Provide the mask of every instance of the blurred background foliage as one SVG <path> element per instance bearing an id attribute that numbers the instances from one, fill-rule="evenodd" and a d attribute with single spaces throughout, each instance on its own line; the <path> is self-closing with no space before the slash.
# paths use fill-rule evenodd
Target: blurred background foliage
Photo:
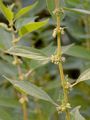
<path id="1" fill-rule="evenodd" d="M 90 68 L 90 15 L 78 14 L 71 12 L 66 11 L 65 10 L 63 18 L 62 16 L 61 26 L 66 28 L 65 29 L 65 34 L 61 36 L 62 44 L 63 45 L 65 50 L 65 46 L 73 43 L 74 44 L 78 46 L 74 47 L 73 47 L 65 53 L 66 60 L 64 64 L 64 71 L 66 76 L 67 74 L 72 81 L 74 83 L 81 73 L 82 72 L 88 68 Z M 52 34 L 53 30 L 55 27 L 55 22 L 52 18 L 52 17 L 48 11 L 45 0 L 3 0 L 5 4 L 9 6 L 13 3 L 17 5 L 14 10 L 16 12 L 22 7 L 24 7 L 30 4 L 32 4 L 36 1 L 39 1 L 38 2 L 37 6 L 22 18 L 21 18 L 15 22 L 17 23 L 15 23 L 17 27 L 18 28 L 30 21 L 40 21 L 46 18 L 50 18 L 48 25 L 36 31 L 29 34 L 22 38 L 22 40 L 18 43 L 21 45 L 29 46 L 41 49 L 46 53 L 44 54 L 51 55 L 54 51 L 53 45 L 54 46 L 56 46 L 56 40 L 53 39 Z M 59 73 L 57 67 L 51 63 L 45 64 L 47 63 L 42 63 L 39 61 L 31 60 L 24 58 L 20 58 L 22 62 L 23 62 L 22 67 L 23 72 L 26 73 L 30 70 L 30 75 L 28 78 L 28 80 L 37 85 L 41 87 L 48 92 L 55 101 L 59 102 L 60 97 L 62 99 L 61 93 L 62 91 L 59 86 Z M 18 120 L 22 120 L 23 114 L 21 109 L 21 105 L 19 104 L 15 90 L 12 87 L 7 81 L 0 78 L 0 119 L 5 120 Z M 35 98 L 29 97 L 28 108 L 29 116 L 29 120 L 63 120 L 63 116 L 57 114 L 56 110 L 50 103 L 44 102 Z M 90 81 L 88 81 L 79 84 L 73 88 L 70 92 L 70 102 L 72 103 L 72 107 L 79 106 L 80 104 L 81 108 L 80 111 L 86 119 L 86 120 L 90 120 Z M 0 73 L 3 73 L 4 75 L 13 76 L 14 79 L 18 78 L 18 75 L 16 67 L 12 65 L 13 58 L 9 55 L 4 54 L 1 49 L 7 49 L 11 47 L 12 45 L 11 41 L 12 41 L 11 33 L 10 33 L 4 29 L 0 28 Z M 81 9 L 90 10 L 90 0 L 62 0 L 62 6 L 66 6 L 72 8 L 77 8 Z M 0 15 L 0 22 L 5 22 L 8 26 L 8 22 L 2 14 L 1 12 Z"/>

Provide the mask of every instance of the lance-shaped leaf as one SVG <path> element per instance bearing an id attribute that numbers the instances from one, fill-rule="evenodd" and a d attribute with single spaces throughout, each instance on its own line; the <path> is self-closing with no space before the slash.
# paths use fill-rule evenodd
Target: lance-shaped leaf
<path id="1" fill-rule="evenodd" d="M 90 69 L 85 70 L 87 71 L 82 72 L 78 79 L 77 80 L 72 86 L 74 86 L 81 82 L 88 80 L 90 80 Z"/>
<path id="2" fill-rule="evenodd" d="M 34 22 L 34 20 L 38 17 L 32 17 L 34 18 L 30 17 L 25 17 L 21 18 L 17 20 L 16 19 L 15 26 L 17 30 L 24 26 L 28 23 L 30 22 Z"/>
<path id="3" fill-rule="evenodd" d="M 23 8 L 17 12 L 14 19 L 16 20 L 17 19 L 21 17 L 28 12 L 33 8 L 36 6 L 37 2 L 35 4 L 27 6 L 28 7 Z"/>
<path id="4" fill-rule="evenodd" d="M 81 115 L 79 111 L 80 107 L 81 106 L 78 106 L 72 110 L 71 113 L 71 120 L 85 120 L 85 118 Z"/>
<path id="5" fill-rule="evenodd" d="M 27 24 L 21 28 L 20 28 L 18 32 L 19 32 L 20 37 L 22 37 L 29 33 L 34 31 L 44 26 L 48 23 L 48 20 L 44 20 L 46 21 L 38 22 L 31 22 Z"/>
<path id="6" fill-rule="evenodd" d="M 4 78 L 6 78 L 10 83 L 14 85 L 15 88 L 21 92 L 26 94 L 37 98 L 40 99 L 47 101 L 55 105 L 57 105 L 49 95 L 43 90 L 39 87 L 37 87 L 37 86 L 33 84 L 28 81 L 23 81 L 13 80 L 8 78 L 4 76 Z"/>
<path id="7" fill-rule="evenodd" d="M 67 7 L 63 8 L 64 10 L 77 13 L 79 14 L 83 14 L 90 15 L 90 11 L 81 9 L 71 8 L 65 8 Z"/>
<path id="8" fill-rule="evenodd" d="M 88 69 L 82 73 L 79 77 L 77 81 L 78 83 L 86 80 L 90 80 L 90 69 Z"/>
<path id="9" fill-rule="evenodd" d="M 14 15 L 12 11 L 7 7 L 3 4 L 2 0 L 0 0 L 0 8 L 2 12 L 8 21 L 12 21 L 14 17 Z"/>
<path id="10" fill-rule="evenodd" d="M 45 55 L 47 54 L 45 54 L 40 50 L 30 47 L 20 46 L 15 46 L 17 47 L 13 47 L 8 50 L 7 53 L 14 55 L 15 55 L 27 58 L 41 61 L 49 61 L 49 57 L 47 56 Z"/>
<path id="11" fill-rule="evenodd" d="M 19 46 L 15 46 L 17 47 L 13 47 L 8 50 L 7 53 L 14 55 L 20 56 L 23 57 L 32 59 L 42 61 L 40 60 L 45 61 L 45 63 L 50 61 L 50 57 L 48 56 L 51 56 L 56 51 L 56 47 L 52 47 L 47 49 L 39 50 L 31 47 Z M 62 54 L 70 55 L 71 56 L 78 57 L 83 59 L 90 60 L 90 51 L 83 47 L 77 46 L 72 44 L 72 45 L 67 46 L 63 47 L 62 48 Z"/>

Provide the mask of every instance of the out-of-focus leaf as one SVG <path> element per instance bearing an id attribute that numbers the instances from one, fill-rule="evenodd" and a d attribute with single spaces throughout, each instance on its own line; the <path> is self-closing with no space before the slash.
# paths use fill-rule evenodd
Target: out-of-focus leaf
<path id="1" fill-rule="evenodd" d="M 18 88 L 18 90 L 22 92 L 22 91 L 27 94 L 29 95 L 37 98 L 40 99 L 47 101 L 55 105 L 56 105 L 56 104 L 48 94 L 40 88 L 33 84 L 27 81 L 22 81 L 12 80 L 6 77 L 3 78 L 5 78 L 14 85 L 14 87 Z"/>
<path id="2" fill-rule="evenodd" d="M 49 11 L 52 16 L 52 17 L 56 18 L 56 17 L 53 13 L 55 9 L 55 0 L 46 0 L 47 6 L 47 7 Z M 61 7 L 65 5 L 64 0 L 59 0 L 58 5 L 59 3 L 59 8 L 61 5 Z M 61 15 L 62 15 L 62 14 L 61 13 Z"/>
<path id="3" fill-rule="evenodd" d="M 69 44 L 71 45 L 63 46 L 62 47 L 62 54 L 66 53 L 70 48 L 74 48 L 72 47 L 76 45 L 73 44 Z"/>
<path id="4" fill-rule="evenodd" d="M 12 115 L 11 117 L 10 113 L 8 113 L 8 111 L 1 109 L 0 110 L 0 120 L 12 120 Z"/>
<path id="5" fill-rule="evenodd" d="M 30 63 L 30 74 L 32 72 L 39 67 L 40 67 L 48 63 L 48 61 L 41 61 L 43 62 L 36 60 L 31 60 Z"/>
<path id="6" fill-rule="evenodd" d="M 12 45 L 11 41 L 12 39 L 12 34 L 9 32 L 8 32 L 5 30 L 1 28 L 0 29 L 0 48 L 5 49 L 7 49 L 11 47 Z"/>
<path id="7" fill-rule="evenodd" d="M 56 53 L 57 48 L 58 47 L 54 46 L 51 45 L 41 50 L 46 54 L 46 55 L 51 56 L 51 55 Z M 63 46 L 62 47 L 62 54 L 66 53 L 68 50 L 74 46 L 74 44 L 69 44 L 71 45 Z"/>
<path id="8" fill-rule="evenodd" d="M 71 120 L 85 120 L 85 118 L 81 115 L 79 111 L 80 107 L 79 105 L 78 107 L 74 108 L 71 112 Z"/>
<path id="9" fill-rule="evenodd" d="M 74 7 L 79 6 L 81 3 L 81 1 L 77 0 L 69 0 L 64 2 L 68 5 L 66 6 Z M 82 2 L 84 3 L 83 0 Z"/>
<path id="10" fill-rule="evenodd" d="M 48 84 L 45 89 L 47 90 L 51 90 L 57 88 L 59 88 L 60 84 L 60 81 L 58 80 L 53 80 L 55 81 L 48 82 Z"/>
<path id="11" fill-rule="evenodd" d="M 22 46 L 15 46 L 17 47 L 13 47 L 8 50 L 7 53 L 14 55 L 15 55 L 28 58 L 31 59 L 43 61 L 48 61 L 49 59 L 49 57 L 45 55 L 42 51 L 34 48 Z"/>
<path id="12" fill-rule="evenodd" d="M 53 12 L 55 8 L 55 1 L 53 0 L 46 0 L 47 6 L 49 11 L 52 16 L 54 15 Z"/>
<path id="13" fill-rule="evenodd" d="M 19 29 L 26 24 L 30 22 L 34 22 L 34 21 L 36 17 L 33 18 L 29 17 L 27 17 L 23 18 L 25 17 L 18 19 L 15 23 L 15 28 L 16 26 L 17 30 Z"/>
<path id="14" fill-rule="evenodd" d="M 63 53 L 71 56 L 78 57 L 83 59 L 90 60 L 90 50 L 87 50 L 86 48 L 79 46 L 76 45 L 72 46 L 67 50 Z"/>
<path id="15" fill-rule="evenodd" d="M 36 6 L 37 2 L 35 4 L 28 6 L 24 8 L 23 8 L 17 12 L 14 19 L 16 20 L 17 19 L 21 17 L 28 12 L 33 8 Z"/>
<path id="16" fill-rule="evenodd" d="M 7 62 L 8 61 L 0 60 L 0 67 L 3 69 L 0 69 L 0 73 L 5 74 L 3 75 L 16 76 L 17 74 L 17 69 L 9 63 Z M 12 61 L 11 60 L 11 62 L 12 62 Z"/>
<path id="17" fill-rule="evenodd" d="M 84 60 L 82 59 L 78 59 L 74 57 L 69 57 L 66 61 L 63 66 L 65 70 L 71 70 L 76 69 L 81 70 L 82 69 Z"/>
<path id="18" fill-rule="evenodd" d="M 34 9 L 32 9 L 32 11 L 30 13 L 31 16 L 35 16 L 36 14 L 41 12 L 41 11 L 45 9 L 46 5 L 45 0 L 41 1 L 43 0 L 38 0 L 38 4 L 36 5 Z M 27 3 L 25 0 L 24 4 L 27 5 L 31 3 L 29 2 L 31 1 L 27 1 Z M 32 3 L 36 0 L 32 1 L 31 2 Z"/>
<path id="19" fill-rule="evenodd" d="M 90 116 L 90 111 L 89 113 L 90 110 L 89 105 L 90 107 L 90 102 L 89 97 L 90 99 L 89 95 L 90 97 L 90 86 L 86 84 L 88 83 L 84 82 L 86 83 L 83 82 L 82 83 L 75 87 L 73 91 L 72 93 L 71 91 L 70 97 L 70 101 L 71 105 L 77 106 L 78 105 L 82 106 L 81 110 L 83 114 L 87 117 L 86 120 L 89 120 Z"/>
<path id="20" fill-rule="evenodd" d="M 14 15 L 12 11 L 7 7 L 3 4 L 2 0 L 0 0 L 0 8 L 2 12 L 8 21 L 12 21 L 14 17 Z"/>
<path id="21" fill-rule="evenodd" d="M 17 100 L 10 98 L 4 97 L 0 97 L 0 106 L 11 108 L 18 108 L 19 106 L 19 104 Z"/>
<path id="22" fill-rule="evenodd" d="M 38 22 L 31 22 L 27 24 L 21 28 L 20 28 L 18 32 L 19 32 L 20 37 L 22 37 L 29 33 L 34 31 L 44 26 L 48 23 L 48 20 L 44 20 L 46 21 Z"/>
<path id="23" fill-rule="evenodd" d="M 62 47 L 62 54 L 65 54 L 71 56 L 80 58 L 88 60 L 90 60 L 90 50 L 87 50 L 86 48 L 72 44 L 71 45 L 63 46 Z M 51 56 L 51 55 L 56 53 L 56 48 L 57 50 L 56 46 L 50 46 L 42 50 L 49 56 Z"/>
<path id="24" fill-rule="evenodd" d="M 90 11 L 81 9 L 71 8 L 64 8 L 64 10 L 74 12 L 79 14 L 83 14 L 90 15 Z"/>

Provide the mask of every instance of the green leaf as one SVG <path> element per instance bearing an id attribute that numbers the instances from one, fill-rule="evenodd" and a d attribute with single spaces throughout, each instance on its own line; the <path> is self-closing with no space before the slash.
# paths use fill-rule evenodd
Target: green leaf
<path id="1" fill-rule="evenodd" d="M 84 47 L 72 44 L 66 46 L 62 46 L 62 54 L 65 54 L 71 56 L 80 58 L 88 60 L 90 60 L 90 50 L 88 50 L 85 48 Z M 51 55 L 56 53 L 56 51 L 57 47 L 55 46 L 50 46 L 46 48 L 45 47 L 43 51 L 49 56 L 51 56 Z"/>
<path id="2" fill-rule="evenodd" d="M 13 65 L 12 67 L 11 63 L 7 63 L 9 62 L 4 59 L 1 59 L 0 62 L 0 67 L 3 69 L 0 69 L 0 73 L 4 74 L 3 73 L 5 74 L 3 75 L 16 76 L 17 74 L 17 70 Z M 12 59 L 9 58 L 11 61 L 12 63 Z M 2 82 L 4 82 L 3 80 Z M 0 56 L 0 58 L 1 58 L 1 57 Z"/>
<path id="3" fill-rule="evenodd" d="M 55 46 L 50 45 L 42 49 L 42 50 L 46 55 L 51 56 L 51 55 L 56 53 L 57 49 L 57 47 Z M 68 50 L 74 46 L 74 44 L 69 44 L 71 45 L 63 46 L 62 47 L 62 54 L 65 54 Z"/>
<path id="4" fill-rule="evenodd" d="M 41 61 L 43 62 L 36 60 L 31 60 L 28 62 L 28 66 L 31 66 L 28 68 L 30 68 L 26 74 L 25 75 L 26 78 L 30 76 L 32 72 L 33 72 L 37 69 L 47 64 L 49 61 Z"/>
<path id="5" fill-rule="evenodd" d="M 78 107 L 74 108 L 71 112 L 71 120 L 85 120 L 85 118 L 81 115 L 79 111 L 80 107 L 79 105 Z"/>
<path id="6" fill-rule="evenodd" d="M 55 0 L 46 0 L 47 6 L 48 9 L 53 18 L 56 19 L 56 17 L 53 13 L 53 12 L 55 9 Z M 57 0 L 59 1 L 59 5 L 60 7 L 64 6 L 65 3 L 64 0 Z M 63 18 L 62 14 L 60 14 L 61 17 L 59 18 Z"/>
<path id="7" fill-rule="evenodd" d="M 8 111 L 1 109 L 0 110 L 0 120 L 12 120 L 12 117 Z"/>
<path id="8" fill-rule="evenodd" d="M 80 46 L 74 45 L 70 47 L 64 52 L 64 54 L 76 57 L 88 60 L 90 60 L 90 50 L 88 50 L 85 48 Z"/>
<path id="9" fill-rule="evenodd" d="M 36 60 L 31 60 L 30 63 L 30 74 L 32 72 L 39 67 L 43 66 L 49 62 L 50 61 L 41 61 L 43 62 Z"/>
<path id="10" fill-rule="evenodd" d="M 37 87 L 37 86 L 33 84 L 28 81 L 22 81 L 12 80 L 6 77 L 3 77 L 6 79 L 10 82 L 16 87 L 17 87 L 20 92 L 22 92 L 22 91 L 28 95 L 35 97 L 39 99 L 41 99 L 49 102 L 55 105 L 56 105 L 56 104 L 48 94 L 39 87 Z"/>
<path id="11" fill-rule="evenodd" d="M 66 46 L 62 46 L 62 54 L 65 54 L 71 56 L 80 58 L 88 60 L 90 60 L 90 50 L 88 50 L 85 48 L 84 47 L 72 44 Z M 48 47 L 43 49 L 43 50 L 48 56 L 52 56 L 51 55 L 56 53 L 56 51 L 57 47 L 55 46 L 48 46 Z"/>
<path id="12" fill-rule="evenodd" d="M 88 69 L 84 71 L 79 77 L 77 81 L 78 82 L 85 81 L 86 80 L 90 80 L 90 69 Z"/>
<path id="13" fill-rule="evenodd" d="M 37 2 L 35 4 L 27 6 L 28 7 L 23 8 L 16 13 L 14 20 L 15 20 L 21 17 L 28 12 L 33 8 L 36 6 Z"/>
<path id="14" fill-rule="evenodd" d="M 9 22 L 13 20 L 14 16 L 13 12 L 7 7 L 5 6 L 1 0 L 0 1 L 0 8 L 2 12 L 6 18 Z"/>
<path id="15" fill-rule="evenodd" d="M 31 47 L 19 46 L 15 46 L 17 47 L 13 47 L 11 48 L 6 52 L 12 55 L 15 55 L 27 58 L 41 61 L 47 61 L 48 62 L 49 61 L 49 57 L 45 55 L 42 51 Z"/>
<path id="16" fill-rule="evenodd" d="M 47 7 L 49 11 L 52 16 L 54 15 L 53 12 L 55 8 L 55 1 L 53 0 L 46 0 L 47 6 Z"/>
<path id="17" fill-rule="evenodd" d="M 46 21 L 38 22 L 31 22 L 27 24 L 21 28 L 20 28 L 18 32 L 19 32 L 20 37 L 22 37 L 29 33 L 34 31 L 44 26 L 48 23 L 48 20 L 44 20 Z"/>
<path id="18" fill-rule="evenodd" d="M 37 18 L 35 16 L 34 18 L 28 17 L 24 17 L 19 19 L 15 22 L 15 26 L 17 30 L 24 26 L 25 25 L 30 22 L 35 22 L 33 21 Z"/>
<path id="19" fill-rule="evenodd" d="M 19 106 L 19 105 L 18 101 L 12 98 L 2 97 L 0 97 L 0 106 L 11 108 L 18 108 Z"/>
<path id="20" fill-rule="evenodd" d="M 81 74 L 77 80 L 76 83 L 75 83 L 71 86 L 74 86 L 81 82 L 88 80 L 90 80 L 90 69 L 88 69 L 82 73 Z"/>
<path id="21" fill-rule="evenodd" d="M 0 28 L 0 48 L 5 49 L 9 49 L 12 45 L 11 41 L 12 39 L 12 33 L 5 30 L 6 29 Z"/>
<path id="22" fill-rule="evenodd" d="M 57 88 L 59 88 L 60 84 L 59 85 L 59 80 L 56 80 L 48 82 L 47 86 L 44 88 L 47 90 L 51 90 Z"/>
<path id="23" fill-rule="evenodd" d="M 65 6 L 64 10 L 77 13 L 79 14 L 83 14 L 90 15 L 90 11 L 81 9 L 71 8 L 66 8 Z"/>
<path id="24" fill-rule="evenodd" d="M 75 46 L 74 44 L 69 44 L 71 45 L 63 46 L 62 47 L 62 54 L 64 54 L 68 52 L 68 50 L 69 50 Z"/>
<path id="25" fill-rule="evenodd" d="M 10 48 L 8 51 L 5 52 L 11 54 L 11 55 L 15 55 L 31 59 L 42 61 L 44 61 L 48 63 L 50 61 L 50 57 L 49 57 L 50 55 L 51 57 L 52 53 L 53 55 L 56 49 L 56 47 L 50 47 L 52 48 L 48 50 L 48 49 L 39 50 L 34 48 L 22 46 L 18 46 Z M 88 60 L 90 60 L 90 51 L 83 47 L 78 46 L 74 45 L 71 44 L 71 45 L 66 46 L 62 47 L 62 54 L 65 54 L 70 56 L 77 57 Z"/>

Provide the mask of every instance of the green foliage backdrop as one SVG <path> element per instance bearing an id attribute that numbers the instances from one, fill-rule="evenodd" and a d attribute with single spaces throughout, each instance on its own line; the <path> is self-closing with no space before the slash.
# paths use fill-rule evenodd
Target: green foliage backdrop
<path id="1" fill-rule="evenodd" d="M 0 120 L 23 120 L 22 98 L 27 101 L 28 120 L 64 120 L 64 114 L 58 114 L 56 108 L 63 98 L 62 93 L 62 88 L 58 87 L 60 86 L 58 71 L 57 67 L 51 63 L 51 55 L 56 53 L 56 44 L 57 44 L 52 35 L 53 34 L 53 30 L 56 26 L 56 22 L 55 17 L 52 12 L 55 9 L 54 0 L 38 0 L 34 1 L 30 0 L 13 0 L 15 1 L 9 0 L 3 0 L 3 4 L 1 0 L 0 1 Z M 63 57 L 67 60 L 63 63 L 65 76 L 68 78 L 70 83 L 74 86 L 70 91 L 69 97 L 71 105 L 71 110 L 72 120 L 90 120 L 90 60 L 90 0 L 60 0 L 61 2 L 60 6 L 64 8 L 63 9 L 64 15 L 61 14 L 61 27 L 64 27 L 64 33 L 61 38 L 62 48 L 62 53 Z M 13 64 L 17 64 L 13 60 L 13 56 L 18 56 L 18 59 L 22 68 L 22 72 L 24 75 L 19 77 L 24 77 L 24 81 L 18 81 L 18 73 L 17 67 Z M 12 41 L 13 32 L 16 38 Z M 11 27 L 14 30 L 11 33 Z M 12 45 L 15 44 L 15 46 Z"/>

